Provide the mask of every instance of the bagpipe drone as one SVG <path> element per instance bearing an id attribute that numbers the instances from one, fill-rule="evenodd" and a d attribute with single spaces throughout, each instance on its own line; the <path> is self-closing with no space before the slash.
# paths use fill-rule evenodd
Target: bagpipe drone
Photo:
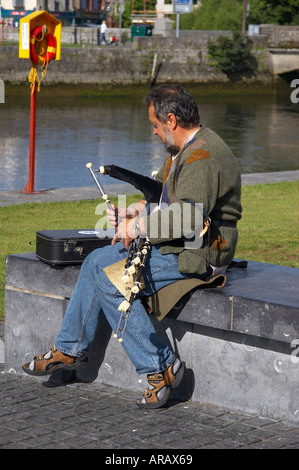
<path id="1" fill-rule="evenodd" d="M 128 300 L 126 299 L 119 305 L 120 315 L 116 331 L 112 335 L 122 343 L 129 315 L 132 309 L 133 303 L 138 292 L 143 288 L 142 277 L 142 272 L 145 266 L 148 253 L 150 249 L 150 242 L 148 238 L 137 237 L 129 243 L 128 255 L 125 266 L 125 272 L 122 281 L 125 284 L 133 283 Z M 97 177 L 96 171 L 127 182 L 133 185 L 143 193 L 147 202 L 159 202 L 162 187 L 162 183 L 114 165 L 103 166 L 98 170 L 94 170 L 90 162 L 86 166 L 89 170 L 108 208 L 113 211 L 113 208 L 109 199 Z"/>
<path id="2" fill-rule="evenodd" d="M 142 288 L 142 272 L 145 266 L 148 253 L 150 249 L 150 242 L 148 238 L 142 238 L 138 235 L 137 238 L 131 241 L 128 251 L 128 255 L 125 266 L 125 273 L 121 280 L 125 284 L 133 283 L 130 293 L 129 300 L 125 299 L 118 308 L 121 312 L 117 328 L 113 336 L 122 342 L 129 314 L 136 296 Z M 108 208 L 113 211 L 110 201 L 96 175 L 96 172 L 108 175 L 112 177 L 126 182 L 133 185 L 137 189 L 142 192 L 147 203 L 159 203 L 162 190 L 162 183 L 152 178 L 147 177 L 125 169 L 114 165 L 101 166 L 98 170 L 93 170 L 91 162 L 86 165 L 89 170 Z M 209 229 L 211 220 L 203 210 L 204 217 L 203 224 L 203 229 L 198 237 L 203 236 Z"/>

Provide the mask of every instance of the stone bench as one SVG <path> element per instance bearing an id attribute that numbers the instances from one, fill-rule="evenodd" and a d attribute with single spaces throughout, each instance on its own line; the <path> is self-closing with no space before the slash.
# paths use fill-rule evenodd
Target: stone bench
<path id="1" fill-rule="evenodd" d="M 233 268 L 227 272 L 227 282 L 225 288 L 195 290 L 161 322 L 151 316 L 157 331 L 186 363 L 186 379 L 177 392 L 177 398 L 186 398 L 205 403 L 210 403 L 233 410 L 273 417 L 283 417 L 295 421 L 299 421 L 299 305 L 298 292 L 299 269 L 249 261 L 246 269 Z M 53 267 L 37 259 L 34 252 L 7 256 L 6 263 L 5 313 L 5 371 L 22 375 L 21 365 L 31 360 L 35 354 L 47 352 L 59 331 L 66 307 L 79 274 L 80 266 Z M 83 364 L 76 372 L 78 379 L 86 381 L 98 381 L 123 388 L 143 391 L 148 385 L 146 376 L 138 376 L 118 341 L 113 338 L 108 324 L 103 317 L 90 352 L 88 364 Z"/>

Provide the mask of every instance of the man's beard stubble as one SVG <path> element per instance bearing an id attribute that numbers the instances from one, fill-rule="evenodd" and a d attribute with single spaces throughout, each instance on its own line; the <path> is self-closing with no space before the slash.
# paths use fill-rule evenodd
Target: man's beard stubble
<path id="1" fill-rule="evenodd" d="M 180 148 L 175 145 L 174 142 L 174 138 L 166 126 L 164 126 L 165 140 L 163 143 L 165 150 L 174 156 L 175 155 L 180 151 Z"/>

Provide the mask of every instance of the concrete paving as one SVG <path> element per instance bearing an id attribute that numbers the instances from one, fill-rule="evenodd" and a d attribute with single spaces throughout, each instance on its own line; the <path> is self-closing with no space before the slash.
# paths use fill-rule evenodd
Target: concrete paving
<path id="1" fill-rule="evenodd" d="M 95 185 L 90 187 L 62 188 L 39 190 L 37 187 L 34 194 L 26 194 L 20 191 L 4 191 L 0 192 L 0 207 L 18 204 L 40 202 L 55 202 L 94 199 L 101 198 L 101 194 Z M 292 171 L 265 173 L 260 173 L 246 174 L 242 175 L 242 184 L 251 185 L 257 184 L 299 180 L 299 170 Z M 126 183 L 105 185 L 105 190 L 109 196 L 116 196 L 119 194 L 135 194 L 138 192 L 133 186 Z"/>
<path id="2" fill-rule="evenodd" d="M 101 199 L 101 194 L 95 185 L 90 187 L 65 188 L 61 188 L 41 190 L 35 189 L 34 193 L 30 194 L 26 194 L 21 191 L 6 191 L 0 192 L 0 206 L 7 206 L 15 204 L 49 202 L 56 202 L 71 201 L 93 199 Z M 122 184 L 106 185 L 105 188 L 109 197 L 118 195 L 119 194 L 135 194 L 138 192 L 135 188 L 128 184 Z"/>
<path id="3" fill-rule="evenodd" d="M 171 403 L 166 407 L 153 411 L 140 409 L 135 404 L 136 399 L 140 398 L 140 394 L 97 383 L 83 384 L 69 384 L 63 387 L 48 388 L 38 379 L 1 372 L 0 377 L 0 449 L 100 449 L 113 450 L 114 455 L 126 455 L 125 450 L 134 449 L 134 456 L 140 456 L 140 460 L 167 450 L 168 455 L 192 455 L 196 459 L 195 449 L 299 449 L 299 424 L 278 420 L 262 416 L 252 416 L 197 402 Z M 150 450 L 150 454 L 141 451 L 146 449 Z"/>
<path id="4" fill-rule="evenodd" d="M 194 463 L 198 456 L 196 449 L 299 449 L 299 409 L 297 422 L 291 422 L 269 416 L 260 416 L 241 413 L 199 402 L 170 402 L 166 407 L 156 410 L 144 410 L 137 407 L 135 401 L 141 397 L 138 392 L 128 391 L 97 383 L 74 383 L 59 387 L 48 387 L 47 381 L 27 376 L 4 372 L 4 329 L 3 322 L 0 322 L 0 449 L 105 449 L 101 457 L 105 463 L 130 463 L 129 460 L 114 460 L 129 458 L 123 456 L 132 455 L 138 459 L 133 466 L 143 467 L 158 461 L 158 455 L 168 455 L 168 462 L 190 463 L 191 458 Z M 99 198 L 99 194 L 96 188 L 50 189 L 39 194 L 29 195 L 12 191 L 0 192 L 0 206 L 30 202 L 43 202 Z M 242 175 L 243 184 L 258 184 L 263 182 L 292 181 L 299 179 L 299 171 L 267 174 Z M 126 185 L 112 185 L 106 189 L 109 195 L 119 194 L 120 190 L 127 194 L 136 192 Z"/>

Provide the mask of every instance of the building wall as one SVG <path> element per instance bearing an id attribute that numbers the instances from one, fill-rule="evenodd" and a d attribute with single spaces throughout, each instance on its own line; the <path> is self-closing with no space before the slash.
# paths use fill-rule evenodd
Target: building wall
<path id="1" fill-rule="evenodd" d="M 40 0 L 1 0 L 1 4 L 2 8 L 9 10 L 13 10 L 18 8 L 18 7 L 22 8 L 26 10 L 30 10 L 37 9 L 40 3 Z"/>

